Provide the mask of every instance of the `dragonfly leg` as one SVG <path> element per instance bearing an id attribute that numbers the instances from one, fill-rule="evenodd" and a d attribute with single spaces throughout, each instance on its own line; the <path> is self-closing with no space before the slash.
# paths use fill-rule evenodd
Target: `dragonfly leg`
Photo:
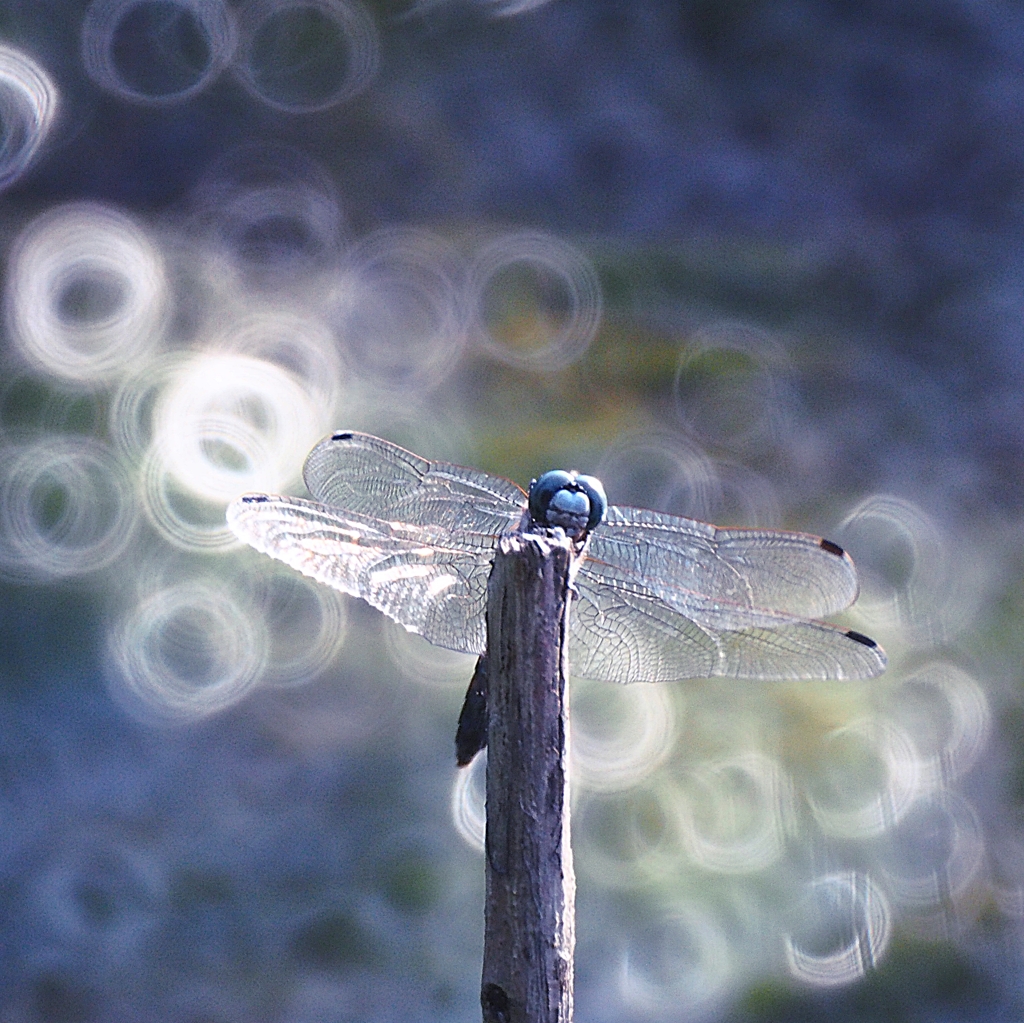
<path id="1" fill-rule="evenodd" d="M 478 752 L 487 746 L 488 721 L 487 698 L 487 656 L 486 652 L 479 656 L 465 698 L 459 718 L 455 742 L 457 765 L 461 767 L 469 764 Z"/>

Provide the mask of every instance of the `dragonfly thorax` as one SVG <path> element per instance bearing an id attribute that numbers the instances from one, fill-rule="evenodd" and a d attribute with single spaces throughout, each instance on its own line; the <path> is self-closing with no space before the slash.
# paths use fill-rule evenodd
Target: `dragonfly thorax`
<path id="1" fill-rule="evenodd" d="M 553 470 L 532 481 L 529 493 L 529 511 L 534 524 L 543 527 L 561 527 L 571 539 L 579 539 L 602 522 L 607 506 L 607 501 L 602 484 L 596 478 L 562 470 Z"/>

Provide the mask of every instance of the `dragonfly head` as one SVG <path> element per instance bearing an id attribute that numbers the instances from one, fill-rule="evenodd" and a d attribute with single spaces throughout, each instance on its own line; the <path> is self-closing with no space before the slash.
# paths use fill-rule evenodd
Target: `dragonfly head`
<path id="1" fill-rule="evenodd" d="M 579 540 L 602 521 L 607 508 L 607 499 L 601 482 L 594 477 L 561 470 L 553 470 L 532 481 L 529 492 L 529 513 L 534 523 L 543 527 L 561 527 L 573 540 Z"/>

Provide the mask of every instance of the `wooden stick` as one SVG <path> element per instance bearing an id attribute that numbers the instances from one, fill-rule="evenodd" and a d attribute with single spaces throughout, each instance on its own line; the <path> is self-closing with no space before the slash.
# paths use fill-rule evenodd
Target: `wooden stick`
<path id="1" fill-rule="evenodd" d="M 488 678 L 488 729 L 485 938 L 481 998 L 484 1023 L 571 1023 L 573 1013 L 575 880 L 570 842 L 568 775 L 567 635 L 572 551 L 569 541 L 525 532 L 502 539 L 490 577 L 487 608 Z"/>

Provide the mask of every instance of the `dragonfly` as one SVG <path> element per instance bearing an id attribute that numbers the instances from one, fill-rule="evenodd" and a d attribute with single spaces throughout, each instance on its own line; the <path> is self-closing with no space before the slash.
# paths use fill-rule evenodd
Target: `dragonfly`
<path id="1" fill-rule="evenodd" d="M 836 543 L 811 534 L 754 528 L 726 528 L 658 511 L 608 505 L 598 479 L 557 469 L 534 480 L 528 493 L 510 480 L 444 461 L 430 461 L 384 439 L 354 431 L 339 431 L 321 441 L 307 456 L 302 476 L 312 499 L 260 493 L 243 494 L 229 505 L 226 519 L 235 534 L 251 546 L 314 579 L 365 601 L 410 631 L 443 648 L 478 655 L 456 739 L 458 763 L 465 764 L 486 744 L 486 602 L 490 570 L 501 538 L 521 530 L 560 529 L 571 539 L 576 550 L 569 634 L 569 662 L 574 676 L 618 683 L 663 682 L 724 677 L 750 681 L 867 679 L 883 673 L 887 658 L 879 645 L 864 634 L 819 620 L 851 606 L 859 587 L 852 558 Z"/>

